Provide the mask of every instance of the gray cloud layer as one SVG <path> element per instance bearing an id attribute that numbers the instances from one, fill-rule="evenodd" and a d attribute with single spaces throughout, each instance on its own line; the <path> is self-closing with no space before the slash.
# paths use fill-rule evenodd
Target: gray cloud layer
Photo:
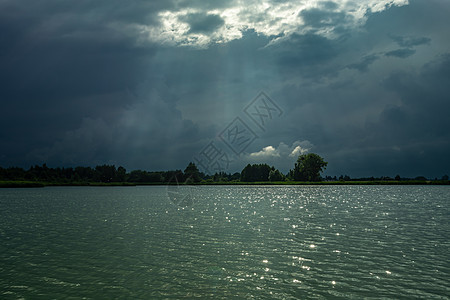
<path id="1" fill-rule="evenodd" d="M 176 1 L 115 1 L 39 1 L 6 1 L 0 2 L 0 102 L 0 166 L 25 166 L 46 162 L 54 166 L 87 165 L 108 163 L 152 170 L 182 168 L 235 117 L 241 115 L 244 107 L 263 89 L 286 111 L 247 149 L 246 154 L 229 171 L 238 171 L 248 161 L 253 161 L 270 146 L 278 151 L 305 140 L 315 146 L 311 149 L 329 160 L 328 174 L 370 175 L 441 176 L 449 172 L 450 164 L 448 157 L 450 137 L 448 133 L 450 104 L 450 41 L 447 33 L 450 5 L 444 1 L 410 1 L 408 5 L 379 8 L 376 1 L 365 1 L 365 14 L 360 17 L 346 13 L 346 1 L 319 2 L 313 7 L 302 7 L 285 26 L 273 13 L 268 20 L 270 9 L 263 11 L 261 6 L 242 11 L 234 18 L 222 12 L 237 6 L 236 1 Z M 164 21 L 160 15 L 185 12 L 174 17 L 179 25 L 173 32 L 184 32 L 179 38 L 201 47 L 185 47 L 163 42 L 153 37 L 175 38 L 159 31 Z M 286 172 L 292 160 L 287 151 L 280 151 L 279 156 L 271 160 Z M 271 11 L 286 13 L 274 3 Z"/>

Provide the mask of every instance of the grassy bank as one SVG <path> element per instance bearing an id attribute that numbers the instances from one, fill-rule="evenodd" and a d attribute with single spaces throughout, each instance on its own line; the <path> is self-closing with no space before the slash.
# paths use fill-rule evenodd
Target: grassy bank
<path id="1" fill-rule="evenodd" d="M 30 181 L 0 181 L 0 188 L 28 188 L 39 187 L 43 187 L 45 186 L 44 184 L 40 182 Z"/>
<path id="2" fill-rule="evenodd" d="M 102 182 L 63 182 L 64 183 L 58 182 L 45 182 L 44 185 L 47 186 L 101 186 L 109 187 L 122 186 L 136 186 L 136 184 L 128 182 L 110 182 L 106 183 Z"/>
<path id="3" fill-rule="evenodd" d="M 230 181 L 215 182 L 211 181 L 204 181 L 196 183 L 189 183 L 189 185 L 195 185 L 201 186 L 212 185 L 239 185 L 243 186 L 258 185 L 450 185 L 450 181 L 446 180 L 431 181 L 411 180 L 406 180 L 396 181 L 393 180 L 389 181 L 333 181 L 311 182 L 288 181 L 270 182 L 266 181 L 262 182 L 252 182 Z M 107 187 L 128 186 L 173 185 L 177 185 L 177 183 L 159 183 L 161 182 L 143 183 L 117 182 L 104 183 L 102 182 L 48 182 L 26 181 L 0 181 L 0 188 L 25 188 L 34 187 L 57 186 L 100 186 Z M 179 183 L 179 185 L 188 185 L 184 183 Z"/>
<path id="4" fill-rule="evenodd" d="M 256 182 L 229 181 L 221 181 L 217 182 L 209 181 L 203 181 L 196 183 L 180 183 L 177 185 L 201 185 L 199 186 L 208 185 L 450 185 L 450 181 L 444 181 L 440 180 L 436 181 L 409 180 L 401 180 L 399 181 L 391 180 L 389 181 L 331 181 L 311 182 L 289 181 L 280 181 L 272 182 L 268 181 Z M 168 184 L 166 183 L 137 183 L 137 185 L 176 185 L 178 184 L 173 182 Z"/>
<path id="5" fill-rule="evenodd" d="M 136 186 L 136 184 L 127 182 L 113 182 L 109 183 L 97 182 L 49 182 L 27 181 L 0 181 L 0 188 L 24 188 L 35 187 L 58 186 L 103 186 L 107 187 L 112 186 Z"/>
<path id="6" fill-rule="evenodd" d="M 407 180 L 402 180 L 400 181 L 332 181 L 310 182 L 290 181 L 268 182 L 242 182 L 238 181 L 224 182 L 200 182 L 195 185 L 450 185 L 450 181 L 441 181 L 443 180 L 435 181 Z"/>

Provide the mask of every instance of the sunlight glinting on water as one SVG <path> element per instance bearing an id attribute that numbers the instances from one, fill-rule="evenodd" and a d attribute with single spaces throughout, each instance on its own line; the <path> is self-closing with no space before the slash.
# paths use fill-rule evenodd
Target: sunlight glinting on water
<path id="1" fill-rule="evenodd" d="M 450 192 L 447 187 L 363 187 L 345 186 L 310 187 L 272 186 L 243 187 L 223 186 L 180 189 L 179 193 L 190 192 L 194 200 L 193 206 L 181 208 L 169 200 L 163 187 L 111 188 L 59 188 L 40 190 L 29 190 L 24 194 L 1 190 L 0 249 L 0 288 L 5 299 L 30 298 L 37 294 L 52 298 L 71 297 L 195 298 L 200 297 L 225 299 L 231 297 L 285 299 L 328 297 L 358 298 L 367 297 L 405 297 L 442 298 L 449 293 L 449 232 L 447 200 Z"/>

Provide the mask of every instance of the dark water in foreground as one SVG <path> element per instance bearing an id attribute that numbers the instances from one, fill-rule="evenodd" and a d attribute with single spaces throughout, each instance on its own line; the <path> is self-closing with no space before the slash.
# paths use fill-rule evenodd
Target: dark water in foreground
<path id="1" fill-rule="evenodd" d="M 196 202 L 192 208 L 180 209 L 168 200 L 165 187 L 122 187 L 116 188 L 78 187 L 32 189 L 0 189 L 0 299 L 158 299 L 162 298 L 259 299 L 350 298 L 447 299 L 450 294 L 450 186 L 299 186 L 257 187 L 213 186 L 184 189 L 180 193 L 193 193 Z"/>

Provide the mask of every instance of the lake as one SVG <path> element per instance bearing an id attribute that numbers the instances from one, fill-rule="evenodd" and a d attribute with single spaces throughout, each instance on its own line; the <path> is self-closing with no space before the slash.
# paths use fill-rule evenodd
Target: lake
<path id="1" fill-rule="evenodd" d="M 450 186 L 213 186 L 183 187 L 145 186 L 139 187 L 57 187 L 22 189 L 0 189 L 0 299 L 189 299 L 194 298 L 225 299 L 359 299 L 363 298 L 428 299 L 450 299 Z M 174 200 L 174 195 L 189 201 Z"/>

